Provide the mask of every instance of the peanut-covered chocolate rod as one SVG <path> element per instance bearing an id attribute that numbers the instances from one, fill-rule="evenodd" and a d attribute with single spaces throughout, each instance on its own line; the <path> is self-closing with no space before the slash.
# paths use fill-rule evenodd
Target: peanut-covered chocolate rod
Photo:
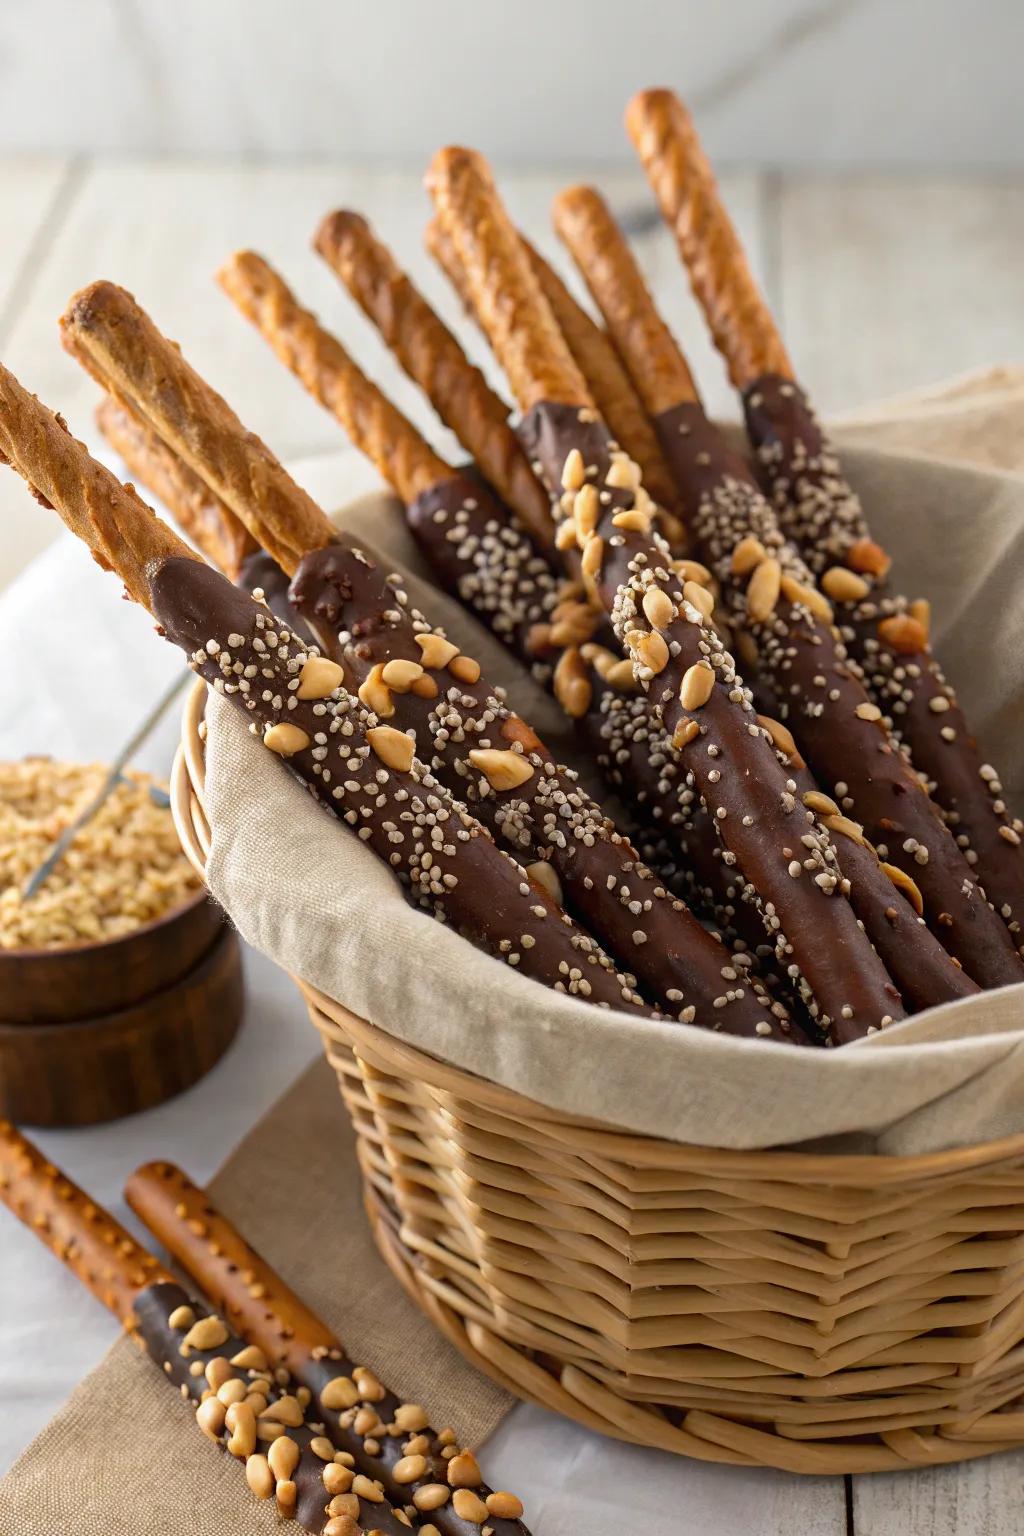
<path id="1" fill-rule="evenodd" d="M 441 419 L 469 451 L 478 468 L 504 502 L 515 509 L 524 527 L 541 550 L 551 546 L 554 533 L 547 494 L 537 479 L 508 420 L 509 408 L 487 384 L 481 372 L 469 362 L 460 343 L 398 266 L 388 248 L 376 238 L 368 223 L 357 213 L 338 210 L 326 216 L 315 233 L 314 246 L 379 331 L 408 376 L 420 386 Z"/>
<path id="2" fill-rule="evenodd" d="M 630 979 L 616 974 L 613 962 L 490 837 L 416 759 L 416 741 L 381 722 L 361 701 L 343 690 L 343 669 L 277 623 L 267 608 L 201 561 L 140 501 L 97 464 L 8 373 L 0 367 L 0 392 L 3 453 L 32 486 L 45 486 L 46 499 L 90 547 L 99 551 L 212 687 L 245 712 L 251 732 L 292 769 L 324 807 L 353 829 L 394 873 L 419 907 L 453 926 L 482 949 L 543 983 L 603 1005 L 646 1010 Z M 108 497 L 98 509 L 90 500 L 83 515 L 81 487 L 99 474 L 106 477 Z"/>
<path id="3" fill-rule="evenodd" d="M 473 1452 L 459 1447 L 452 1429 L 433 1430 L 421 1405 L 404 1402 L 380 1382 L 373 1370 L 349 1357 L 342 1342 L 247 1242 L 202 1190 L 172 1163 L 156 1162 L 143 1166 L 129 1179 L 125 1192 L 128 1203 L 170 1255 L 214 1302 L 237 1331 L 263 1352 L 272 1367 L 283 1367 L 312 1394 L 310 1412 L 323 1420 L 327 1434 L 361 1474 L 380 1484 L 391 1501 L 432 1522 L 442 1536 L 479 1536 L 481 1522 L 497 1536 L 528 1536 L 520 1518 L 523 1504 L 513 1493 L 493 1491 L 484 1483 Z"/>
<path id="4" fill-rule="evenodd" d="M 202 1433 L 244 1463 L 248 1486 L 259 1499 L 275 1498 L 280 1513 L 321 1536 L 359 1536 L 360 1532 L 400 1536 L 410 1530 L 410 1516 L 389 1504 L 381 1483 L 356 1467 L 353 1456 L 327 1439 L 309 1408 L 313 1392 L 280 1366 L 278 1374 L 262 1349 L 230 1331 L 221 1318 L 197 1302 L 109 1215 L 43 1157 L 10 1123 L 0 1120 L 0 1200 L 39 1237 L 116 1316 L 148 1354 L 175 1391 L 174 1397 L 195 1403 L 195 1419 Z"/>
<path id="5" fill-rule="evenodd" d="M 133 473 L 172 511 L 178 524 L 209 560 L 233 580 L 237 579 L 247 558 L 259 548 L 248 530 L 219 499 L 211 495 L 203 483 L 174 452 L 167 448 L 145 423 L 129 409 L 107 396 L 96 410 L 96 422 L 103 435 Z"/>
<path id="6" fill-rule="evenodd" d="M 1007 810 L 996 770 L 984 760 L 953 691 L 929 646 L 928 604 L 913 603 L 890 587 L 888 557 L 873 539 L 862 506 L 798 383 L 776 326 L 749 267 L 688 113 L 671 91 L 643 91 L 628 108 L 627 125 L 667 221 L 674 232 L 695 291 L 744 403 L 748 431 L 758 454 L 759 473 L 787 536 L 793 540 L 833 601 L 842 639 L 863 667 L 867 687 L 923 775 L 988 896 L 1007 922 L 1019 946 L 1024 908 L 1024 826 Z"/>
<path id="7" fill-rule="evenodd" d="M 868 838 L 919 887 L 930 926 L 976 982 L 992 986 L 1024 979 L 1024 971 L 1004 924 L 990 909 L 936 807 L 899 750 L 832 627 L 830 603 L 816 590 L 813 576 L 785 536 L 744 461 L 735 454 L 703 412 L 678 345 L 661 318 L 627 244 L 603 200 L 593 189 L 575 186 L 555 199 L 555 223 L 590 287 L 627 366 L 644 385 L 655 422 L 689 508 L 694 547 L 719 581 L 729 622 L 737 628 L 761 703 L 788 725 L 817 778 L 866 829 Z M 916 975 L 912 957 L 897 950 L 904 968 Z"/>
<path id="8" fill-rule="evenodd" d="M 653 1001 L 680 1021 L 753 1038 L 802 1038 L 756 980 L 741 973 L 740 958 L 729 953 L 643 864 L 637 851 L 580 789 L 575 774 L 558 764 L 526 722 L 514 715 L 484 677 L 477 662 L 435 631 L 366 555 L 324 524 L 324 541 L 299 562 L 288 603 L 277 614 L 290 630 L 299 626 L 321 637 L 360 699 L 394 735 L 417 744 L 421 760 L 450 794 L 464 801 L 536 880 L 599 932 L 604 943 Z M 260 293 L 283 289 L 274 311 L 291 313 L 295 305 L 280 279 L 261 264 Z M 152 359 L 152 373 L 180 373 L 189 367 L 178 351 L 161 339 L 164 356 Z M 193 437 L 208 430 L 204 425 L 177 421 L 176 432 Z M 405 464 L 415 460 L 415 442 L 394 445 Z M 264 529 L 259 506 L 250 517 L 250 531 L 259 540 Z M 285 546 L 293 542 L 290 531 L 279 524 L 277 532 Z M 177 398 L 197 400 L 198 390 L 182 388 Z M 415 430 L 395 414 L 407 436 Z M 145 407 L 159 415 L 159 402 Z M 278 587 L 280 573 L 268 572 Z"/>
<path id="9" fill-rule="evenodd" d="M 732 658 L 710 625 L 706 591 L 678 578 L 665 542 L 652 530 L 652 504 L 640 485 L 637 467 L 610 438 L 541 292 L 483 161 L 471 151 L 447 148 L 435 156 L 429 179 L 438 213 L 455 242 L 481 323 L 527 417 L 521 429 L 553 497 L 560 496 L 565 525 L 582 549 L 582 570 L 608 612 L 656 717 L 664 721 L 718 827 L 723 841 L 763 903 L 765 921 L 785 968 L 796 973 L 809 1007 L 838 1041 L 854 1038 L 903 1016 L 899 993 L 860 927 L 845 895 L 829 833 L 818 819 L 799 816 L 791 780 L 781 767 Z"/>
<path id="10" fill-rule="evenodd" d="M 411 527 L 437 574 L 539 679 L 551 685 L 610 783 L 632 804 L 650 831 L 645 844 L 675 889 L 709 913 L 730 943 L 742 936 L 735 964 L 746 965 L 745 949 L 755 953 L 764 943 L 763 929 L 725 862 L 710 821 L 693 792 L 680 780 L 667 743 L 655 750 L 656 725 L 637 714 L 643 700 L 622 690 L 632 683 L 632 668 L 599 645 L 585 646 L 586 660 L 576 643 L 591 631 L 577 632 L 581 605 L 533 554 L 529 540 L 510 514 L 499 540 L 482 531 L 488 519 L 504 515 L 496 503 L 484 502 L 480 486 L 466 487 L 466 498 L 475 504 L 467 514 L 481 530 L 479 536 L 466 529 L 454 545 L 432 515 L 420 515 L 422 498 L 407 509 Z M 230 543 L 236 518 L 209 487 L 179 459 L 169 474 L 166 457 L 175 457 L 147 425 L 136 419 L 137 433 L 119 440 L 131 472 L 178 514 L 180 502 L 187 528 L 195 505 L 204 507 L 207 518 L 223 522 L 226 532 L 217 544 Z M 301 617 L 288 601 L 286 574 L 261 549 L 246 560 L 238 582 L 247 589 L 263 587 L 270 605 L 291 626 Z M 336 634 L 320 631 L 319 638 L 336 660 L 345 660 Z M 397 459 L 406 463 L 415 454 L 415 428 L 399 418 L 410 440 Z M 553 670 L 536 659 L 562 645 L 564 661 Z M 543 647 L 534 642 L 536 631 L 544 630 Z M 672 838 L 671 853 L 660 834 Z"/>
<path id="11" fill-rule="evenodd" d="M 557 273 L 524 236 L 520 236 L 538 281 L 573 356 L 585 378 L 600 412 L 619 443 L 640 466 L 645 487 L 659 505 L 659 522 L 670 543 L 679 543 L 683 529 L 672 511 L 679 494 L 643 405 L 605 332 L 577 302 Z M 465 284 L 454 245 L 435 216 L 426 231 L 426 245 L 468 308 Z M 554 530 L 546 492 L 547 542 L 553 544 Z"/>

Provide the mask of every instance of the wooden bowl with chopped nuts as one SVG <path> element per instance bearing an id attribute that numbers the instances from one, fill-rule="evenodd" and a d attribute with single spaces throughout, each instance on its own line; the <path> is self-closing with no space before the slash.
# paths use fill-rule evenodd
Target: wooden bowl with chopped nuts
<path id="1" fill-rule="evenodd" d="M 193 1084 L 219 1059 L 237 1031 L 242 1011 L 241 963 L 237 938 L 182 856 L 163 787 L 145 775 L 127 771 L 38 885 L 32 881 L 67 829 L 94 798 L 108 771 L 103 766 L 64 764 L 38 758 L 0 765 L 0 1115 L 36 1125 L 88 1124 L 149 1107 Z"/>

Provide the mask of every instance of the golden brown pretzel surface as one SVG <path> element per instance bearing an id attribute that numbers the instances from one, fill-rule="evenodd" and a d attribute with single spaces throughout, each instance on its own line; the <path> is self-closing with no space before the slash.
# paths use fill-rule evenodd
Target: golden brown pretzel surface
<path id="1" fill-rule="evenodd" d="M 109 283 L 98 281 L 74 296 L 60 321 L 65 345 L 110 394 L 133 409 L 253 532 L 258 540 L 287 571 L 293 569 L 305 551 L 329 540 L 334 531 L 319 507 L 293 480 L 263 442 L 245 428 L 223 398 L 187 364 L 179 349 L 166 338 L 128 292 Z"/>
<path id="2" fill-rule="evenodd" d="M 593 405 L 590 392 L 543 296 L 518 236 L 506 218 L 495 218 L 495 190 L 487 163 L 473 150 L 450 146 L 436 153 L 427 178 L 439 218 L 452 238 L 464 271 L 476 315 L 504 369 L 523 412 L 544 401 L 588 407 Z"/>
<path id="3" fill-rule="evenodd" d="M 204 483 L 133 411 L 107 396 L 96 409 L 97 426 L 137 480 L 174 513 L 176 521 L 212 563 L 236 581 L 244 559 L 259 547 L 249 531 Z"/>
<path id="4" fill-rule="evenodd" d="M 173 1280 L 153 1256 L 140 1246 L 119 1223 L 60 1172 L 8 1121 L 0 1120 L 0 1198 L 116 1317 L 129 1329 L 133 1324 L 133 1303 L 138 1292 L 147 1286 Z"/>
<path id="5" fill-rule="evenodd" d="M 158 520 L 130 486 L 125 485 L 89 455 L 83 444 L 73 437 L 62 418 L 49 410 L 0 364 L 0 462 L 7 461 L 27 482 L 35 495 L 45 506 L 55 508 L 73 531 L 84 541 L 101 567 L 118 572 L 133 600 L 149 607 L 148 566 L 176 554 L 194 558 L 192 550 Z"/>
<path id="6" fill-rule="evenodd" d="M 746 259 L 741 243 L 721 200 L 713 174 L 687 110 L 676 94 L 664 88 L 640 91 L 629 104 L 626 115 L 627 129 L 688 269 L 691 283 L 736 387 L 742 389 L 766 372 L 792 378 L 792 368 L 782 338 Z"/>
<path id="7" fill-rule="evenodd" d="M 547 495 L 533 473 L 509 421 L 509 407 L 488 385 L 482 373 L 469 361 L 461 345 L 360 215 L 345 210 L 327 215 L 317 231 L 314 244 L 379 331 L 406 373 L 420 386 L 445 424 L 452 430 L 502 499 L 516 511 L 533 538 L 542 543 L 551 539 L 551 521 Z"/>
<path id="8" fill-rule="evenodd" d="M 615 345 L 630 370 L 634 385 L 651 417 L 698 397 L 692 375 L 670 332 L 652 306 L 637 302 L 645 290 L 639 270 L 625 248 L 624 239 L 604 200 L 593 188 L 581 185 L 567 188 L 554 199 L 553 216 L 556 231 L 568 248 L 596 302 Z M 643 368 L 630 368 L 630 359 L 643 359 Z"/>

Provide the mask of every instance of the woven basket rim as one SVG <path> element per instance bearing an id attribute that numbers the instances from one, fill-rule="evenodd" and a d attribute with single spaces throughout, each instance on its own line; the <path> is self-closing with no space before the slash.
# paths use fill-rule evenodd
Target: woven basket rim
<path id="1" fill-rule="evenodd" d="M 308 1003 L 342 1022 L 367 1053 L 392 1069 L 398 1067 L 438 1092 L 474 1096 L 481 1106 L 512 1116 L 527 1115 L 551 1128 L 564 1127 L 598 1151 L 603 1147 L 618 1159 L 663 1166 L 666 1161 L 694 1172 L 704 1168 L 738 1175 L 812 1178 L 819 1184 L 861 1184 L 868 1178 L 879 1183 L 899 1183 L 911 1178 L 923 1181 L 986 1166 L 1024 1153 L 1024 1133 L 923 1154 L 833 1153 L 768 1148 L 742 1150 L 684 1143 L 638 1133 L 556 1109 L 462 1069 L 404 1041 L 356 1014 L 309 982 L 292 977 Z M 205 742 L 201 731 L 208 685 L 200 678 L 189 691 L 182 714 L 181 742 L 175 755 L 171 777 L 171 809 L 179 839 L 192 865 L 204 879 L 211 834 L 205 811 Z"/>

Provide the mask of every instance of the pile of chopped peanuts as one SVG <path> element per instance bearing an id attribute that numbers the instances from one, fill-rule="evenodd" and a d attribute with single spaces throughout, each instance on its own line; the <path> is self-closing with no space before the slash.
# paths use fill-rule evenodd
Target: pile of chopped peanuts
<path id="1" fill-rule="evenodd" d="M 106 766 L 62 763 L 36 756 L 15 763 L 0 763 L 0 949 L 56 948 L 118 937 L 180 906 L 200 889 L 198 880 L 180 849 L 163 786 L 146 774 L 129 771 L 77 837 L 33 897 L 25 903 L 22 898 L 23 888 L 66 828 L 97 793 L 108 772 Z"/>

